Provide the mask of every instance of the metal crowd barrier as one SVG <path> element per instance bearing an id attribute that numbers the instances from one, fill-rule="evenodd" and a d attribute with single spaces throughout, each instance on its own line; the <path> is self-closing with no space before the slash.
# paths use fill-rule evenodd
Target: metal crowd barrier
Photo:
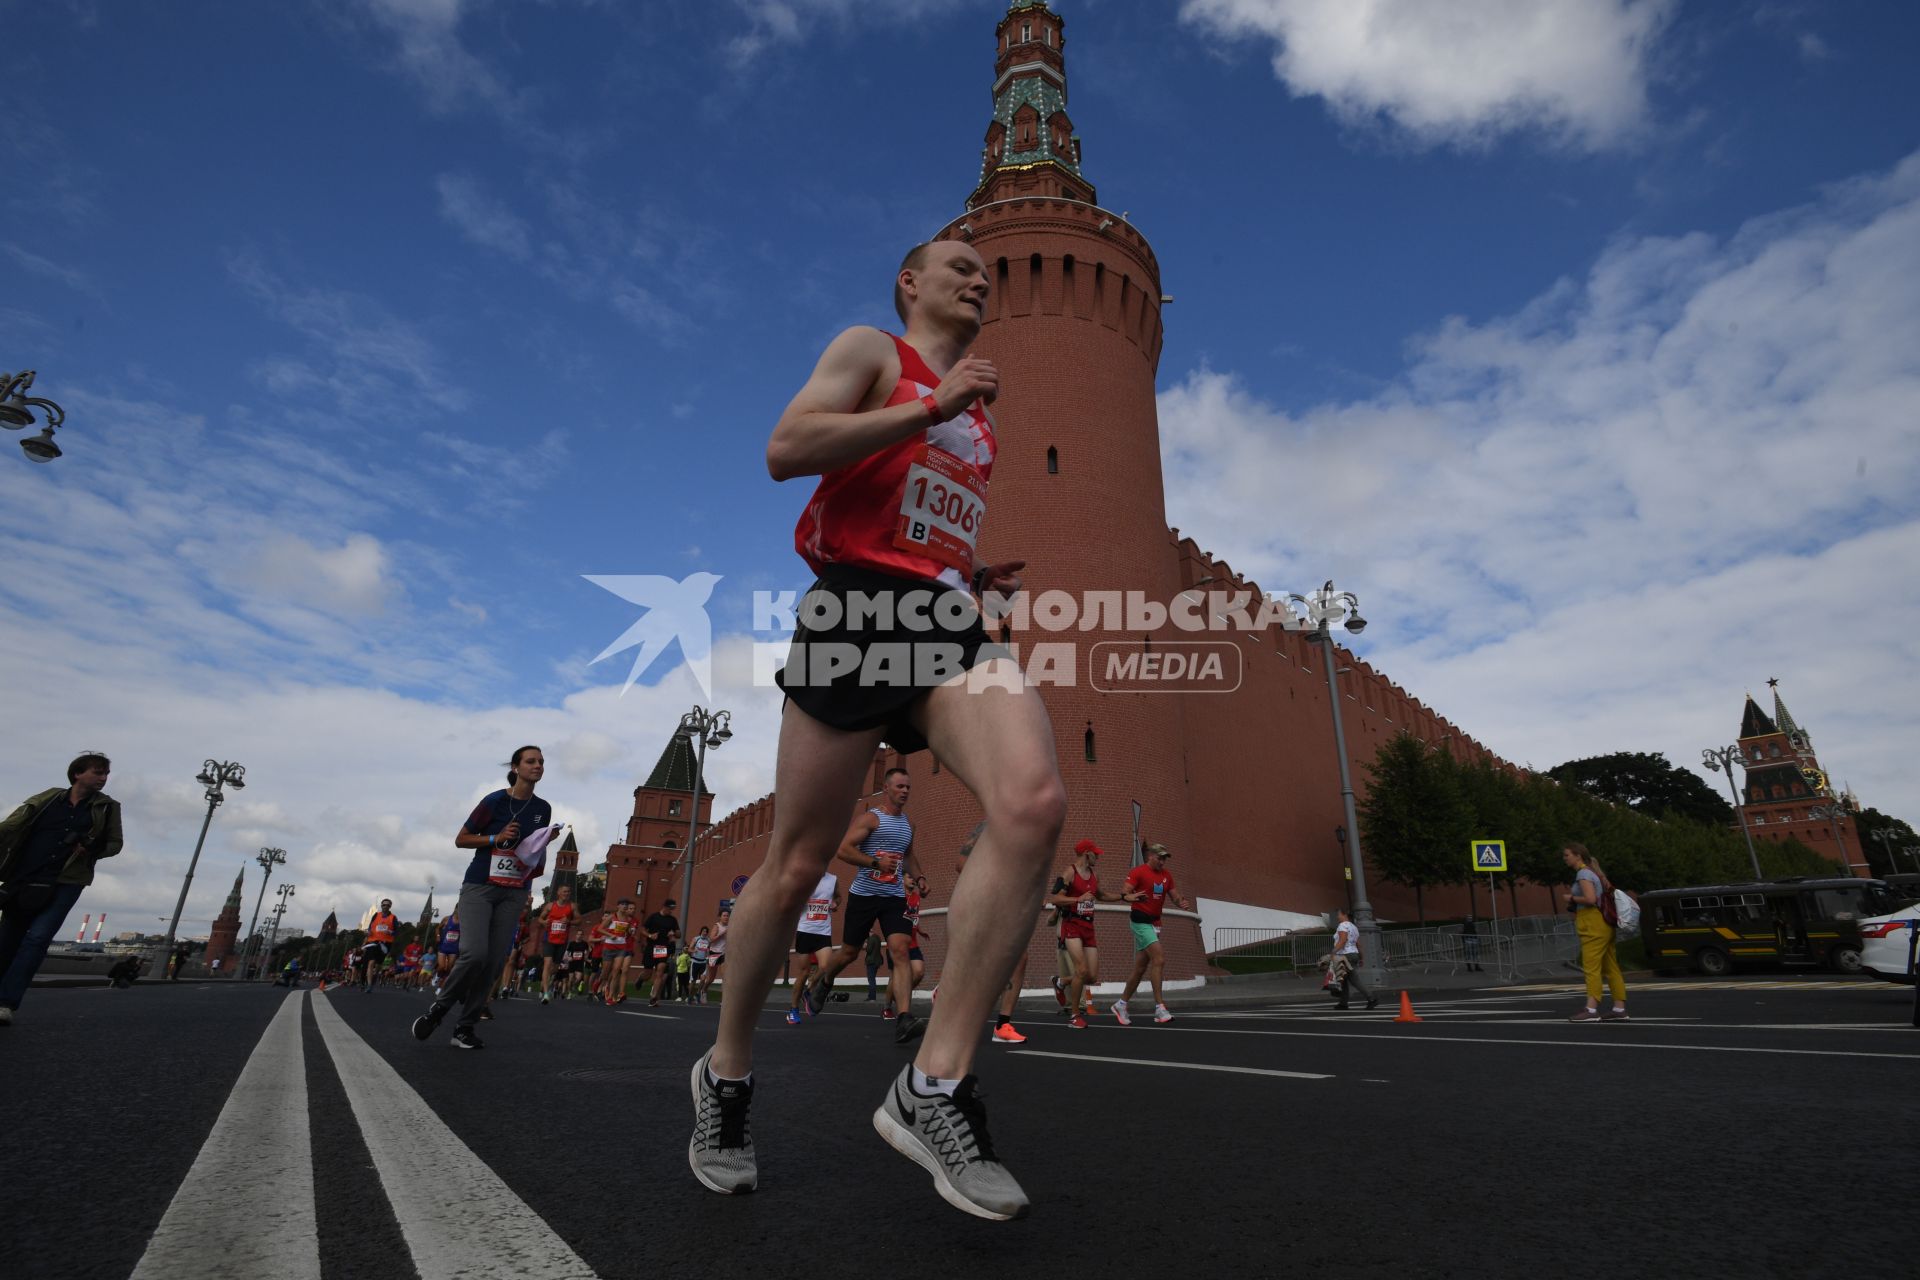
<path id="1" fill-rule="evenodd" d="M 1515 976 L 1525 969 L 1558 969 L 1578 961 L 1578 940 L 1571 921 L 1564 917 L 1523 917 L 1499 922 L 1497 933 L 1491 922 L 1481 922 L 1475 935 L 1465 935 L 1460 924 L 1426 928 L 1382 930 L 1385 967 L 1390 971 L 1461 972 L 1476 964 L 1484 971 Z M 1319 970 L 1332 947 L 1332 933 L 1252 928 L 1216 928 L 1209 957 L 1276 960 L 1300 975 Z"/>

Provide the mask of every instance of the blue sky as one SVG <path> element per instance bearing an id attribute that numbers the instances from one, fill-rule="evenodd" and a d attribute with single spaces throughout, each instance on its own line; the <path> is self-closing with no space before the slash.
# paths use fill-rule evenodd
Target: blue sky
<path id="1" fill-rule="evenodd" d="M 449 832 L 514 744 L 542 741 L 555 765 L 546 789 L 590 848 L 616 835 L 629 792 L 698 690 L 664 665 L 622 699 L 625 660 L 588 665 L 635 612 L 579 575 L 713 572 L 719 652 L 737 657 L 752 588 L 804 585 L 789 537 L 806 485 L 774 486 L 759 462 L 770 422 L 838 328 L 891 321 L 886 284 L 902 249 L 954 215 L 977 179 L 999 5 L 988 0 L 723 0 L 693 5 L 444 0 L 142 6 L 0 0 L 10 53 L 0 140 L 0 368 L 33 367 L 70 416 L 52 467 L 0 456 L 0 649 L 16 746 L 0 772 L 8 796 L 36 789 L 78 748 L 108 749 L 129 814 L 129 856 L 92 896 L 131 927 L 169 905 L 201 808 L 191 778 L 207 754 L 245 761 L 254 784 L 220 815 L 187 920 L 210 918 L 241 859 L 264 842 L 292 850 L 298 921 L 459 878 Z M 1906 4 L 1308 0 L 1063 0 L 1073 115 L 1100 198 L 1151 237 L 1172 296 L 1159 380 L 1170 520 L 1276 591 L 1337 576 L 1369 605 L 1368 656 L 1495 749 L 1540 766 L 1599 750 L 1662 749 L 1684 764 L 1737 729 L 1740 696 L 1776 675 L 1831 771 L 1880 808 L 1915 816 L 1920 790 L 1897 761 L 1915 738 L 1915 475 L 1920 339 L 1920 92 L 1909 73 L 1920 17 Z M 724 808 L 769 788 L 774 706 L 761 690 L 720 689 L 744 730 L 712 764 Z"/>

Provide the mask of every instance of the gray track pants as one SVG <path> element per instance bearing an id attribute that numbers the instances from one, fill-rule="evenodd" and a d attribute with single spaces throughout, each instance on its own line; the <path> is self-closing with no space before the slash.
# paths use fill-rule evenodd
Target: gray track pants
<path id="1" fill-rule="evenodd" d="M 515 927 L 531 896 L 526 889 L 487 884 L 463 884 L 457 906 L 461 929 L 459 954 L 436 1008 L 444 1010 L 460 1004 L 459 1027 L 472 1029 L 490 998 L 494 983 L 511 954 Z"/>

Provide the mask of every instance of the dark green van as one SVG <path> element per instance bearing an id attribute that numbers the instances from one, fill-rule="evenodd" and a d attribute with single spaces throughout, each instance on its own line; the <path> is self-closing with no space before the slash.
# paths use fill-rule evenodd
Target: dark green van
<path id="1" fill-rule="evenodd" d="M 1823 965 L 1844 973 L 1859 972 L 1861 944 L 1857 921 L 1893 910 L 1893 899 L 1884 881 L 1851 877 L 1822 878 L 1797 877 L 1780 880 L 1665 889 L 1640 894 L 1641 934 L 1649 960 L 1657 971 L 1687 966 L 1710 976 L 1726 976 L 1737 964 L 1759 962 Z"/>

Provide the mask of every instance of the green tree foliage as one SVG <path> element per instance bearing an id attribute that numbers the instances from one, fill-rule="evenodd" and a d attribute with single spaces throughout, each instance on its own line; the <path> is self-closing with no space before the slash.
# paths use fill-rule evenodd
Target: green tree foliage
<path id="1" fill-rule="evenodd" d="M 1853 828 L 1857 834 L 1872 876 L 1883 877 L 1891 873 L 1920 871 L 1913 858 L 1904 851 L 1906 846 L 1920 846 L 1920 836 L 1907 822 L 1884 814 L 1872 807 L 1866 807 L 1854 815 Z M 1871 834 L 1880 830 L 1893 830 L 1898 836 L 1891 849 Z"/>
<path id="2" fill-rule="evenodd" d="M 1662 753 L 1617 752 L 1563 763 L 1547 771 L 1551 778 L 1652 818 L 1682 817 L 1705 823 L 1732 823 L 1735 817 L 1732 806 L 1694 772 L 1674 767 Z"/>
<path id="3" fill-rule="evenodd" d="M 1725 821 L 1701 821 L 1671 809 L 1658 819 L 1624 801 L 1610 801 L 1555 776 L 1514 770 L 1489 760 L 1463 763 L 1404 734 L 1382 746 L 1372 766 L 1367 794 L 1359 807 L 1367 858 L 1383 879 L 1415 888 L 1465 880 L 1469 842 L 1479 837 L 1506 841 L 1509 869 L 1503 884 L 1512 893 L 1520 879 L 1552 885 L 1570 880 L 1560 852 L 1570 841 L 1585 844 L 1617 886 L 1635 891 L 1750 879 L 1752 863 L 1727 806 Z M 1764 876 L 1839 875 L 1846 871 L 1799 842 L 1760 840 L 1755 843 Z M 1657 754 L 1635 758 L 1654 761 L 1673 772 Z"/>
<path id="4" fill-rule="evenodd" d="M 1404 732 L 1382 746 L 1371 768 L 1371 780 L 1364 802 L 1358 806 L 1363 846 L 1372 865 L 1383 880 L 1414 888 L 1423 925 L 1425 886 L 1460 882 L 1465 876 L 1464 853 L 1448 858 L 1447 850 L 1464 850 L 1469 839 L 1472 814 L 1450 760 Z"/>

